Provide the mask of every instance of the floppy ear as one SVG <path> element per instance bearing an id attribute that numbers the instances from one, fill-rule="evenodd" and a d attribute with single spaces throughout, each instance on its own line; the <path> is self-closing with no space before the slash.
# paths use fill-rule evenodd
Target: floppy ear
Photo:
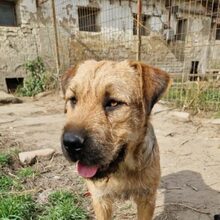
<path id="1" fill-rule="evenodd" d="M 78 66 L 77 64 L 76 66 L 74 66 L 68 69 L 61 77 L 61 85 L 63 93 L 64 95 L 66 91 L 66 90 L 68 87 L 71 80 L 74 76 L 76 73 Z"/>
<path id="2" fill-rule="evenodd" d="M 130 65 L 139 73 L 140 77 L 141 85 L 143 93 L 143 97 L 146 107 L 146 111 L 148 115 L 149 115 L 154 105 L 161 97 L 164 94 L 168 87 L 170 83 L 170 76 L 165 72 L 159 69 L 152 66 L 147 65 L 140 62 L 134 61 L 130 61 Z"/>

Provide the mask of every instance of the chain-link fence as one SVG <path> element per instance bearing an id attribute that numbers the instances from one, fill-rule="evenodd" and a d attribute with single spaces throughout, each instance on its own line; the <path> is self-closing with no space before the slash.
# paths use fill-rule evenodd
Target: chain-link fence
<path id="1" fill-rule="evenodd" d="M 173 83 L 165 99 L 170 101 L 175 104 L 184 108 L 192 108 L 196 110 L 209 110 L 220 111 L 220 4 L 220 0 L 122 0 L 60 0 L 55 2 L 55 12 L 58 42 L 59 61 L 61 70 L 65 69 L 70 65 L 86 59 L 94 59 L 98 60 L 105 59 L 117 60 L 130 59 L 139 59 L 144 62 L 158 67 L 168 72 L 173 77 Z M 48 3 L 42 3 L 43 6 Z"/>

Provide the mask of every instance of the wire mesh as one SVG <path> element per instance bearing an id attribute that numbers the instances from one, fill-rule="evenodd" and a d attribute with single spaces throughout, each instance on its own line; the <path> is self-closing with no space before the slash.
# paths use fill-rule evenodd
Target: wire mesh
<path id="1" fill-rule="evenodd" d="M 141 0 L 142 8 L 139 23 L 137 20 L 138 9 L 137 8 L 137 1 L 131 0 L 61 0 L 56 2 L 56 14 L 59 37 L 59 48 L 61 56 L 61 65 L 63 70 L 72 64 L 88 59 L 94 59 L 99 60 L 104 59 L 113 60 L 136 59 L 138 52 L 140 52 L 141 61 L 160 68 L 168 72 L 172 77 L 173 81 L 172 85 L 165 98 L 175 105 L 196 110 L 207 110 L 220 111 L 220 4 L 220 0 Z M 138 25 L 140 28 L 141 42 L 138 36 L 137 29 Z M 141 43 L 140 51 L 138 51 L 138 42 Z"/>

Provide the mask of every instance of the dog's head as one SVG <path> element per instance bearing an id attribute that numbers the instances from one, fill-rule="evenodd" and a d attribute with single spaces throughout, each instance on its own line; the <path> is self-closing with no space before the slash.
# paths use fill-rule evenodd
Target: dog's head
<path id="1" fill-rule="evenodd" d="M 78 173 L 84 177 L 93 179 L 105 177 L 109 174 L 117 170 L 119 164 L 128 153 L 132 151 L 131 149 L 141 144 L 146 132 L 147 120 L 154 105 L 165 91 L 169 83 L 170 78 L 166 73 L 156 68 L 138 62 L 132 61 L 112 62 L 114 61 L 102 61 L 98 62 L 90 60 L 70 69 L 62 78 L 62 86 L 66 101 L 65 110 L 67 114 L 67 118 L 62 137 L 62 148 L 65 156 L 70 160 L 77 163 Z"/>

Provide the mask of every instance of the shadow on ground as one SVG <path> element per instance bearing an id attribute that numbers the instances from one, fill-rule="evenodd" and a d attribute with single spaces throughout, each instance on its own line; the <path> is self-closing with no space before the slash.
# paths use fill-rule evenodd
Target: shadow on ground
<path id="1" fill-rule="evenodd" d="M 164 191 L 164 204 L 163 211 L 160 215 L 155 217 L 155 220 L 207 220 L 214 219 L 214 214 L 220 214 L 220 192 L 214 190 L 209 186 L 205 183 L 200 173 L 188 170 L 184 170 L 179 172 L 162 177 L 160 190 Z"/>

